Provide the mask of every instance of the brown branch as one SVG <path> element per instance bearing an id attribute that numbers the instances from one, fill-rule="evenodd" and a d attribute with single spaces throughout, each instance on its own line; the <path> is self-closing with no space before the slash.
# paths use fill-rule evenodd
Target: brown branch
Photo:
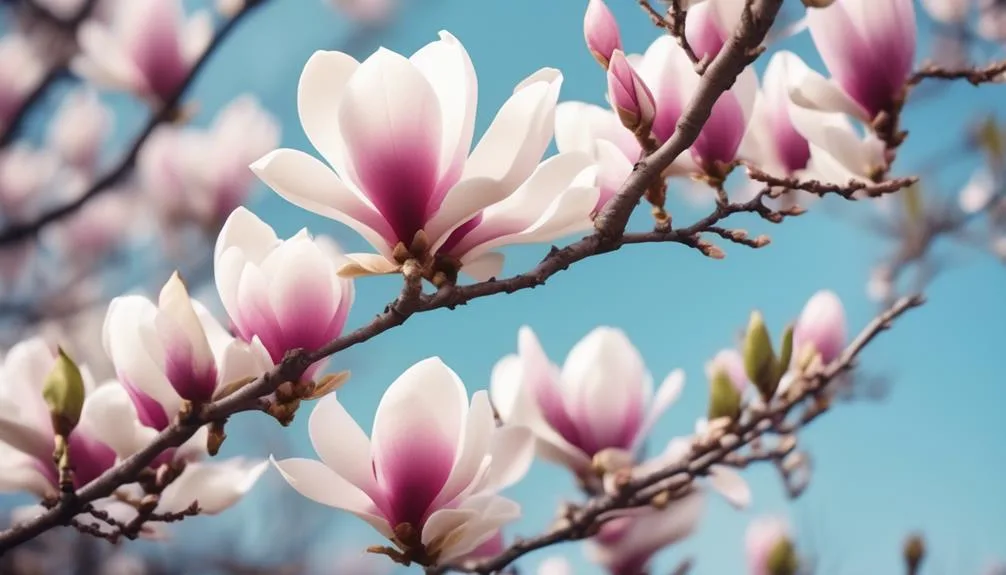
<path id="1" fill-rule="evenodd" d="M 829 381 L 852 368 L 857 357 L 866 345 L 881 332 L 889 328 L 892 321 L 908 310 L 922 304 L 924 300 L 920 295 L 902 299 L 871 322 L 834 362 L 802 377 L 802 390 L 791 398 L 781 400 L 769 409 L 754 413 L 749 420 L 734 431 L 739 440 L 731 442 L 716 442 L 694 447 L 692 453 L 683 461 L 630 481 L 616 494 L 594 497 L 581 507 L 572 510 L 559 526 L 539 536 L 519 540 L 495 558 L 458 565 L 442 565 L 427 569 L 428 575 L 437 575 L 453 571 L 487 575 L 499 571 L 527 553 L 562 542 L 583 539 L 590 536 L 605 515 L 617 510 L 648 505 L 656 494 L 682 488 L 707 472 L 710 466 L 723 462 L 728 456 L 759 437 L 771 426 L 762 423 L 784 418 L 791 410 L 825 389 Z"/>
<path id="2" fill-rule="evenodd" d="M 442 308 L 452 309 L 474 299 L 500 293 L 510 293 L 544 284 L 549 277 L 586 258 L 616 250 L 628 243 L 674 242 L 697 248 L 712 257 L 722 257 L 722 252 L 698 237 L 731 213 L 744 211 L 755 204 L 719 204 L 714 213 L 687 228 L 639 234 L 623 234 L 631 213 L 649 187 L 676 158 L 694 142 L 718 97 L 730 87 L 741 72 L 760 52 L 758 48 L 778 12 L 782 0 L 758 0 L 746 6 L 739 28 L 710 66 L 679 122 L 673 136 L 654 153 L 639 163 L 618 194 L 595 221 L 596 232 L 562 249 L 555 248 L 533 269 L 505 280 L 492 280 L 462 287 L 446 286 L 432 294 L 422 295 L 420 282 L 408 275 L 402 294 L 369 324 L 342 336 L 316 351 L 291 350 L 276 367 L 227 397 L 199 407 L 170 425 L 142 450 L 121 462 L 78 491 L 73 504 L 62 504 L 33 519 L 0 533 L 0 553 L 59 525 L 67 524 L 86 504 L 110 495 L 120 486 L 133 482 L 163 450 L 181 445 L 207 423 L 225 420 L 236 412 L 263 409 L 261 398 L 271 394 L 287 382 L 298 382 L 307 367 L 316 361 L 363 342 L 403 323 L 414 314 Z M 113 174 L 124 172 L 131 161 L 128 157 Z M 18 237 L 37 231 L 39 226 L 19 233 Z M 103 188 L 95 187 L 88 193 L 92 195 Z M 0 235 L 0 243 L 13 234 Z M 233 27 L 236 17 L 221 33 Z M 49 216 L 48 222 L 59 216 Z"/>
<path id="3" fill-rule="evenodd" d="M 708 60 L 697 55 L 686 38 L 685 26 L 687 11 L 682 5 L 681 0 L 670 0 L 666 15 L 662 15 L 650 4 L 649 0 L 638 0 L 639 5 L 655 25 L 667 31 L 677 42 L 695 66 L 696 71 L 701 75 L 708 64 Z"/>
<path id="4" fill-rule="evenodd" d="M 829 194 L 838 195 L 848 200 L 855 200 L 857 193 L 873 198 L 893 193 L 909 187 L 919 181 L 917 177 L 896 178 L 878 183 L 868 183 L 852 180 L 844 184 L 837 184 L 827 183 L 816 180 L 801 180 L 791 177 L 775 177 L 751 165 L 747 166 L 749 177 L 753 180 L 764 183 L 775 190 L 767 192 L 769 196 L 774 198 L 792 190 L 800 190 L 820 197 Z"/>
<path id="5" fill-rule="evenodd" d="M 975 86 L 985 83 L 998 82 L 1006 72 L 1006 59 L 982 67 L 954 69 L 946 68 L 931 64 L 924 66 L 910 76 L 907 82 L 909 86 L 917 85 L 926 79 L 953 80 L 965 80 Z"/>
<path id="6" fill-rule="evenodd" d="M 166 99 L 158 110 L 149 120 L 139 135 L 135 138 L 127 152 L 118 163 L 92 184 L 83 194 L 73 201 L 45 212 L 36 219 L 28 222 L 11 224 L 0 232 L 0 246 L 15 244 L 36 235 L 46 226 L 76 212 L 92 199 L 107 191 L 131 170 L 143 145 L 154 132 L 157 127 L 176 118 L 179 105 L 183 96 L 210 58 L 233 31 L 241 20 L 267 0 L 246 0 L 244 7 L 221 27 L 210 44 L 193 66 L 185 80 L 171 97 Z"/>

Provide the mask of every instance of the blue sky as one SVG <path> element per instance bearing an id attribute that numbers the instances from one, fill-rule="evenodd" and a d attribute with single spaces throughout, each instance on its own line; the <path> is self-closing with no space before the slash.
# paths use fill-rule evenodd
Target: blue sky
<path id="1" fill-rule="evenodd" d="M 893 390 L 884 402 L 841 405 L 800 436 L 815 462 L 813 485 L 797 503 L 787 502 L 772 469 L 758 467 L 746 473 L 754 492 L 753 508 L 739 513 L 714 499 L 696 537 L 660 556 L 655 573 L 667 572 L 684 555 L 697 557 L 695 575 L 742 574 L 743 533 L 749 519 L 765 512 L 788 515 L 819 562 L 821 575 L 899 573 L 899 545 L 908 531 L 922 529 L 930 540 L 931 560 L 924 574 L 973 574 L 992 557 L 1006 558 L 1006 499 L 1001 494 L 1006 455 L 1000 412 L 1006 396 L 1002 342 L 1006 342 L 1006 274 L 993 258 L 962 251 L 956 267 L 938 277 L 928 291 L 929 304 L 902 320 L 864 354 L 864 370 L 892 378 Z M 701 366 L 719 349 L 729 345 L 753 308 L 761 309 L 776 328 L 797 314 L 807 298 L 818 289 L 831 288 L 845 300 L 851 331 L 859 330 L 876 312 L 864 291 L 870 265 L 887 253 L 888 246 L 846 216 L 874 211 L 870 205 L 847 206 L 829 200 L 812 205 L 810 214 L 770 228 L 758 220 L 738 218 L 737 225 L 772 234 L 772 245 L 759 251 L 726 244 L 727 258 L 719 262 L 677 245 L 642 246 L 586 261 L 556 276 L 542 289 L 480 300 L 457 310 L 430 312 L 335 359 L 353 368 L 355 377 L 339 396 L 366 429 L 384 388 L 411 363 L 436 354 L 459 373 L 471 391 L 486 387 L 493 363 L 515 350 L 518 327 L 531 324 L 554 360 L 561 361 L 572 345 L 596 325 L 612 325 L 626 330 L 657 379 L 680 366 L 689 376 L 683 396 L 653 432 L 653 444 L 688 431 L 705 409 L 706 387 Z M 275 0 L 252 16 L 220 51 L 190 94 L 201 104 L 201 122 L 239 93 L 253 92 L 282 121 L 284 146 L 310 150 L 295 111 L 296 82 L 304 62 L 315 49 L 348 49 L 362 59 L 378 45 L 409 54 L 447 29 L 466 45 L 479 75 L 480 102 L 477 130 L 482 132 L 516 83 L 541 66 L 557 67 L 566 75 L 561 98 L 603 103 L 604 76 L 582 44 L 582 3 L 569 0 L 411 0 L 391 28 L 362 40 L 318 0 Z M 974 89 L 963 84 L 909 108 L 905 123 L 911 135 L 899 159 L 898 172 L 910 174 L 918 162 L 944 149 L 976 113 L 1006 109 L 1003 86 Z M 524 506 L 525 516 L 507 533 L 529 535 L 547 526 L 559 500 L 577 495 L 563 470 L 537 463 L 527 478 L 510 492 Z M 367 246 L 340 225 L 298 210 L 263 188 L 251 208 L 285 235 L 307 225 L 314 233 L 331 233 L 353 252 Z M 263 531 L 244 519 L 256 517 L 268 523 L 270 505 L 263 488 L 228 519 L 198 520 L 188 530 L 244 529 L 250 554 L 262 543 Z M 362 325 L 398 292 L 395 279 L 360 280 L 350 325 Z M 642 52 L 657 33 L 632 1 L 612 0 L 629 51 Z M 232 451 L 310 455 L 303 415 L 284 435 L 292 446 L 279 448 L 254 440 L 227 446 Z M 530 555 L 521 563 L 528 572 L 553 551 L 578 562 L 577 574 L 596 572 L 582 558 L 579 546 L 570 545 Z M 530 246 L 507 251 L 507 273 L 518 273 L 536 263 L 548 247 Z M 377 536 L 356 521 L 339 522 L 338 545 L 379 543 Z M 783 43 L 820 68 L 806 33 Z M 962 162 L 947 171 L 946 184 L 961 185 L 975 163 Z M 263 417 L 248 415 L 234 426 L 243 431 L 272 424 Z M 672 199 L 676 223 L 702 214 Z M 648 225 L 646 209 L 631 223 L 640 230 Z"/>

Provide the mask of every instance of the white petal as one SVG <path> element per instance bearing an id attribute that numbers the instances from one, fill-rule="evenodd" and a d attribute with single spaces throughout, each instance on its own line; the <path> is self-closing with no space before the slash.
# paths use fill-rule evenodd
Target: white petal
<path id="1" fill-rule="evenodd" d="M 252 488 L 268 466 L 268 461 L 247 461 L 240 458 L 235 458 L 219 463 L 189 463 L 182 474 L 163 491 L 158 508 L 159 512 L 181 512 L 194 502 L 198 502 L 201 514 L 216 514 L 233 505 Z"/>
<path id="2" fill-rule="evenodd" d="M 494 433 L 496 431 L 494 418 L 487 391 L 480 390 L 473 394 L 463 434 L 452 470 L 443 488 L 432 505 L 434 509 L 450 502 L 472 484 L 492 444 Z"/>
<path id="3" fill-rule="evenodd" d="M 125 458 L 146 446 L 156 435 L 156 431 L 139 423 L 135 407 L 124 388 L 115 381 L 100 386 L 87 397 L 82 411 L 80 424 L 90 436 L 107 445 L 120 457 Z"/>
<path id="4" fill-rule="evenodd" d="M 309 435 L 314 448 L 325 465 L 365 493 L 376 493 L 376 484 L 371 464 L 371 442 L 364 432 L 337 399 L 336 394 L 333 393 L 319 400 L 312 412 L 309 421 Z"/>
<path id="5" fill-rule="evenodd" d="M 492 278 L 497 278 L 501 276 L 505 259 L 504 255 L 498 252 L 486 252 L 465 262 L 461 271 L 470 277 L 480 282 L 488 281 Z"/>
<path id="6" fill-rule="evenodd" d="M 490 471 L 487 483 L 492 489 L 501 490 L 513 485 L 524 477 L 529 469 L 534 457 L 534 436 L 530 428 L 524 426 L 506 425 L 497 429 L 492 439 Z"/>
<path id="7" fill-rule="evenodd" d="M 668 408 L 674 404 L 680 396 L 685 382 L 685 372 L 680 369 L 674 369 L 665 379 L 659 387 L 637 437 L 637 443 L 634 447 L 638 448 L 640 443 L 644 441 L 653 426 Z"/>
<path id="8" fill-rule="evenodd" d="M 345 87 L 353 73 L 358 69 L 359 63 L 355 58 L 342 52 L 330 51 L 317 51 L 308 60 L 300 77 L 297 96 L 298 111 L 301 123 L 311 143 L 332 166 L 345 178 L 353 178 L 345 172 L 345 143 L 342 138 L 338 120 L 338 111 Z"/>
<path id="9" fill-rule="evenodd" d="M 741 475 L 729 467 L 715 465 L 710 467 L 709 472 L 709 481 L 713 488 L 727 500 L 730 504 L 739 509 L 747 508 L 751 502 L 751 490 Z"/>
<path id="10" fill-rule="evenodd" d="M 840 112 L 856 117 L 865 122 L 871 121 L 868 114 L 859 104 L 854 101 L 831 80 L 825 79 L 822 75 L 811 69 L 795 54 L 787 53 L 785 63 L 788 75 L 790 99 L 798 107 L 827 112 Z"/>

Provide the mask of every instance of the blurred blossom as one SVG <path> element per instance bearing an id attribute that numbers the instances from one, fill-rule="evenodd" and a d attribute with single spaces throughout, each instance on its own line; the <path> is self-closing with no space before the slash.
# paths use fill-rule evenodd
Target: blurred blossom
<path id="1" fill-rule="evenodd" d="M 113 251 L 126 246 L 132 231 L 139 225 L 137 199 L 132 190 L 121 188 L 107 191 L 87 202 L 79 209 L 54 225 L 46 227 L 43 232 L 47 241 L 59 250 L 69 264 L 79 269 L 93 265 Z"/>
<path id="2" fill-rule="evenodd" d="M 392 16 L 394 11 L 397 7 L 397 0 L 325 0 L 334 8 L 344 15 L 354 20 L 370 24 L 376 24 L 385 22 Z"/>
<path id="3" fill-rule="evenodd" d="M 117 552 L 102 564 L 102 575 L 147 575 L 150 571 L 147 565 L 147 561 L 136 555 L 129 554 L 122 552 Z"/>
<path id="4" fill-rule="evenodd" d="M 987 207 L 989 202 L 995 194 L 996 190 L 996 183 L 990 171 L 984 168 L 976 171 L 969 180 L 965 187 L 960 190 L 958 198 L 960 208 L 967 214 L 973 214 L 981 211 Z"/>
<path id="5" fill-rule="evenodd" d="M 893 282 L 893 273 L 890 267 L 884 263 L 876 266 L 871 270 L 866 290 L 869 298 L 874 301 L 886 301 L 892 297 L 894 291 Z"/>
<path id="6" fill-rule="evenodd" d="M 697 526 L 704 510 L 704 498 L 701 491 L 694 490 L 679 499 L 675 499 L 662 509 L 647 507 L 633 509 L 627 514 L 605 522 L 598 533 L 587 542 L 587 554 L 591 560 L 603 566 L 613 575 L 637 575 L 648 572 L 648 565 L 653 555 L 691 535 Z"/>
<path id="7" fill-rule="evenodd" d="M 706 375 L 708 379 L 712 380 L 716 373 L 720 371 L 725 372 L 734 386 L 738 393 L 743 393 L 746 389 L 749 381 L 745 369 L 743 357 L 739 351 L 731 348 L 719 351 L 713 359 L 706 363 L 705 368 Z"/>
<path id="8" fill-rule="evenodd" d="M 533 439 L 526 427 L 496 426 L 487 392 L 478 390 L 469 401 L 464 384 L 439 358 L 432 357 L 411 366 L 387 388 L 378 407 L 369 439 L 332 392 L 318 401 L 308 423 L 312 445 L 322 460 L 290 459 L 272 462 L 294 489 L 312 500 L 356 514 L 393 543 L 404 553 L 445 562 L 461 557 L 494 536 L 503 525 L 520 517 L 520 507 L 511 500 L 498 496 L 497 492 L 523 478 L 533 457 Z"/>
<path id="9" fill-rule="evenodd" d="M 808 10 L 807 23 L 814 43 L 831 75 L 829 80 L 809 69 L 804 70 L 792 93 L 793 100 L 799 106 L 830 112 L 843 112 L 869 124 L 880 112 L 893 113 L 903 95 L 905 84 L 912 68 L 916 45 L 916 19 L 912 0 L 836 0 L 830 7 Z"/>
<path id="10" fill-rule="evenodd" d="M 1002 235 L 994 237 L 990 245 L 993 255 L 1006 262 L 1006 236 Z"/>
<path id="11" fill-rule="evenodd" d="M 33 209 L 37 208 L 42 191 L 52 180 L 58 167 L 58 162 L 50 152 L 33 148 L 26 144 L 19 142 L 7 148 L 0 150 L 0 214 L 6 221 L 20 221 L 30 217 Z"/>
<path id="12" fill-rule="evenodd" d="M 717 55 L 740 21 L 744 5 L 744 0 L 706 0 L 696 4 L 689 9 L 685 23 L 685 31 L 686 37 L 695 54 L 701 59 L 707 57 L 709 61 Z"/>
<path id="13" fill-rule="evenodd" d="M 160 426 L 180 409 L 183 401 L 202 403 L 212 400 L 219 389 L 229 383 L 264 372 L 269 367 L 265 350 L 231 337 L 203 306 L 190 298 L 179 276 L 176 272 L 164 286 L 156 303 L 140 295 L 119 296 L 110 302 L 103 335 L 105 347 L 115 366 L 117 375 L 134 399 L 147 396 L 140 417 L 146 412 L 146 425 Z M 167 412 L 151 402 L 150 398 L 167 408 Z M 137 332 L 147 335 L 138 338 Z"/>
<path id="14" fill-rule="evenodd" d="M 977 23 L 976 30 L 981 37 L 994 42 L 1002 42 L 1006 41 L 1006 6 L 1001 1 L 995 0 L 978 0 L 979 12 L 979 17 Z"/>
<path id="15" fill-rule="evenodd" d="M 762 81 L 762 89 L 753 109 L 751 123 L 744 145 L 747 154 L 763 171 L 780 176 L 798 175 L 808 168 L 811 152 L 809 141 L 794 127 L 789 110 L 793 107 L 789 94 L 791 67 L 801 65 L 796 55 L 787 51 L 780 51 L 772 55 L 765 70 Z"/>
<path id="16" fill-rule="evenodd" d="M 603 0 L 589 0 L 584 19 L 584 34 L 587 48 L 604 68 L 608 68 L 614 51 L 623 49 L 618 24 L 613 14 Z"/>
<path id="17" fill-rule="evenodd" d="M 158 129 L 141 151 L 138 160 L 138 168 L 144 188 L 152 197 L 164 220 L 169 222 L 191 220 L 202 223 L 209 229 L 217 229 L 232 211 L 246 201 L 256 181 L 247 165 L 279 144 L 280 132 L 278 122 L 249 95 L 234 100 L 218 114 L 211 125 L 206 129 L 166 126 Z"/>
<path id="18" fill-rule="evenodd" d="M 967 20 L 973 4 L 973 0 L 921 0 L 921 5 L 930 16 L 935 20 L 942 23 L 951 25 L 964 24 Z"/>
<path id="19" fill-rule="evenodd" d="M 72 61 L 74 71 L 97 84 L 110 88 L 131 92 L 150 101 L 154 105 L 174 97 L 185 81 L 191 68 L 209 45 L 213 32 L 210 12 L 202 11 L 186 19 L 181 0 L 147 0 L 142 2 L 121 1 L 114 4 L 110 23 L 89 19 L 78 29 L 78 40 L 82 53 Z"/>
<path id="20" fill-rule="evenodd" d="M 66 163 L 79 170 L 90 171 L 94 169 L 102 147 L 112 127 L 113 117 L 111 112 L 100 100 L 97 93 L 89 88 L 81 88 L 67 95 L 49 126 L 48 142 L 51 148 L 57 152 Z"/>
<path id="21" fill-rule="evenodd" d="M 243 10 L 246 4 L 246 0 L 216 0 L 216 8 L 217 12 L 226 17 L 231 18 Z"/>
<path id="22" fill-rule="evenodd" d="M 215 281 L 222 302 L 239 337 L 255 346 L 262 346 L 277 364 L 289 350 L 300 348 L 314 352 L 341 334 L 355 296 L 353 281 L 336 274 L 345 259 L 333 242 L 312 238 L 306 228 L 287 240 L 279 239 L 271 227 L 245 208 L 239 207 L 228 218 L 219 235 L 214 252 Z M 304 373 L 304 377 L 310 380 L 328 361 L 321 360 Z"/>
<path id="23" fill-rule="evenodd" d="M 542 561 L 539 565 L 537 571 L 537 575 L 574 575 L 572 564 L 565 557 L 559 556 L 551 556 Z"/>
<path id="24" fill-rule="evenodd" d="M 354 265 L 343 270 L 348 276 L 396 272 L 407 259 L 420 258 L 423 275 L 437 282 L 451 281 L 459 270 L 481 281 L 502 273 L 503 256 L 493 250 L 507 244 L 549 241 L 592 226 L 590 216 L 599 192 L 588 184 L 594 177 L 588 156 L 581 153 L 558 154 L 539 164 L 551 140 L 554 112 L 562 77 L 557 69 L 541 69 L 518 85 L 470 155 L 479 83 L 467 52 L 455 37 L 443 31 L 440 39 L 423 47 L 409 59 L 383 48 L 360 63 L 346 53 L 317 51 L 306 64 L 298 88 L 298 110 L 307 135 L 329 165 L 304 152 L 280 148 L 251 166 L 259 177 L 290 202 L 350 226 L 378 250 L 379 254 L 349 254 Z"/>
<path id="25" fill-rule="evenodd" d="M 25 37 L 17 33 L 5 32 L 0 39 L 0 133 L 7 129 L 8 124 L 20 109 L 23 101 L 42 79 L 45 72 L 44 64 Z"/>
<path id="26" fill-rule="evenodd" d="M 491 384 L 494 405 L 504 422 L 529 426 L 537 436 L 539 454 L 585 477 L 590 472 L 596 455 L 621 461 L 633 461 L 652 427 L 667 408 L 675 402 L 684 385 L 684 373 L 680 370 L 672 371 L 654 395 L 652 379 L 638 351 L 622 331 L 608 327 L 595 328 L 571 349 L 561 370 L 548 359 L 531 327 L 523 326 L 518 333 L 518 354 L 505 356 L 493 368 Z"/>
<path id="27" fill-rule="evenodd" d="M 772 557 L 779 554 L 778 546 L 783 545 L 790 546 L 790 531 L 788 523 L 783 519 L 776 517 L 761 517 L 752 521 L 747 528 L 745 539 L 745 549 L 748 575 L 775 575 L 770 568 L 770 560 L 780 561 L 779 557 Z"/>
<path id="28" fill-rule="evenodd" d="M 823 290 L 816 293 L 808 300 L 795 324 L 793 339 L 793 362 L 799 362 L 808 348 L 820 354 L 821 360 L 825 365 L 836 359 L 845 347 L 846 341 L 846 322 L 844 308 L 841 301 L 833 291 Z"/>
<path id="29" fill-rule="evenodd" d="M 54 15 L 64 19 L 70 19 L 77 15 L 81 9 L 85 7 L 87 0 L 33 0 L 39 5 L 45 8 Z"/>

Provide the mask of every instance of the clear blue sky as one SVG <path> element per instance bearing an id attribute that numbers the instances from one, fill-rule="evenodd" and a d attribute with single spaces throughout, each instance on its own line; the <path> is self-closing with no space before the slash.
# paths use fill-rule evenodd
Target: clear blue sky
<path id="1" fill-rule="evenodd" d="M 821 575 L 899 574 L 899 546 L 907 531 L 921 528 L 931 540 L 931 560 L 924 573 L 952 575 L 974 573 L 992 557 L 1006 557 L 1006 497 L 1002 496 L 1006 457 L 1006 428 L 999 419 L 1006 395 L 1002 343 L 1006 341 L 1006 272 L 990 257 L 966 253 L 929 288 L 930 304 L 903 320 L 864 354 L 865 370 L 891 377 L 894 387 L 887 401 L 840 406 L 801 436 L 816 464 L 812 486 L 797 503 L 787 502 L 772 469 L 758 468 L 746 473 L 754 490 L 754 506 L 739 513 L 714 500 L 697 536 L 660 556 L 655 574 L 665 572 L 684 555 L 697 556 L 696 575 L 742 574 L 743 533 L 749 519 L 765 512 L 788 514 L 819 561 Z M 353 350 L 342 360 L 354 370 L 354 379 L 339 395 L 367 429 L 382 391 L 401 371 L 422 358 L 438 354 L 463 377 L 470 391 L 486 387 L 494 361 L 515 350 L 518 327 L 530 323 L 553 358 L 560 362 L 574 342 L 596 325 L 622 327 L 639 348 L 656 378 L 679 366 L 689 375 L 684 395 L 655 430 L 652 443 L 689 431 L 705 406 L 704 361 L 732 340 L 754 306 L 763 310 L 772 326 L 783 325 L 816 289 L 832 288 L 845 300 L 852 331 L 861 328 L 876 311 L 864 288 L 869 268 L 889 247 L 861 227 L 835 215 L 842 206 L 830 201 L 814 204 L 810 214 L 769 229 L 759 221 L 739 219 L 740 224 L 772 235 L 773 245 L 758 252 L 726 244 L 727 259 L 715 262 L 680 246 L 644 246 L 584 262 L 555 277 L 542 289 L 478 301 L 455 311 L 439 311 L 413 318 L 406 325 Z M 466 45 L 478 72 L 480 87 L 479 132 L 484 129 L 515 83 L 542 66 L 558 67 L 566 75 L 561 98 L 603 103 L 603 75 L 582 44 L 582 0 L 412 0 L 390 30 L 351 44 L 354 55 L 365 58 L 378 44 L 408 54 L 448 29 Z M 251 18 L 222 49 L 192 92 L 207 116 L 240 92 L 253 92 L 283 121 L 283 146 L 311 150 L 295 112 L 296 82 L 304 62 L 315 49 L 339 49 L 353 32 L 318 0 L 275 0 Z M 899 160 L 899 172 L 910 173 L 918 161 L 944 149 L 976 111 L 1006 109 L 1003 86 L 975 89 L 962 84 L 909 110 L 906 126 L 912 134 Z M 529 535 L 547 526 L 560 499 L 576 494 L 563 470 L 537 463 L 528 478 L 510 492 L 525 508 L 524 518 L 507 533 Z M 332 233 L 352 252 L 367 246 L 338 224 L 304 213 L 263 189 L 252 208 L 286 235 L 306 225 L 315 233 Z M 397 291 L 396 281 L 385 278 L 359 281 L 351 325 L 356 327 L 381 310 Z M 245 502 L 233 517 L 195 521 L 191 527 L 217 532 L 224 525 L 247 530 L 249 550 L 259 545 L 250 517 L 269 522 L 269 502 L 262 497 Z M 641 52 L 657 33 L 632 1 L 610 0 L 620 21 L 628 51 Z M 517 273 L 536 263 L 548 247 L 532 246 L 508 251 L 507 273 Z M 340 544 L 380 542 L 361 522 L 340 522 Z M 310 454 L 303 414 L 285 436 L 296 445 L 277 454 Z M 819 68 L 806 34 L 784 43 Z M 593 573 L 576 545 L 556 549 L 578 562 L 577 573 Z M 970 172 L 967 161 L 951 171 L 946 181 L 960 185 Z M 242 430 L 270 424 L 265 418 L 250 415 L 238 424 Z M 529 573 L 552 550 L 528 556 L 521 565 Z M 683 207 L 674 214 L 676 223 L 701 214 Z M 251 451 L 267 455 L 268 445 L 249 441 Z M 865 203 L 841 213 L 871 212 Z M 645 228 L 647 217 L 633 222 Z"/>

